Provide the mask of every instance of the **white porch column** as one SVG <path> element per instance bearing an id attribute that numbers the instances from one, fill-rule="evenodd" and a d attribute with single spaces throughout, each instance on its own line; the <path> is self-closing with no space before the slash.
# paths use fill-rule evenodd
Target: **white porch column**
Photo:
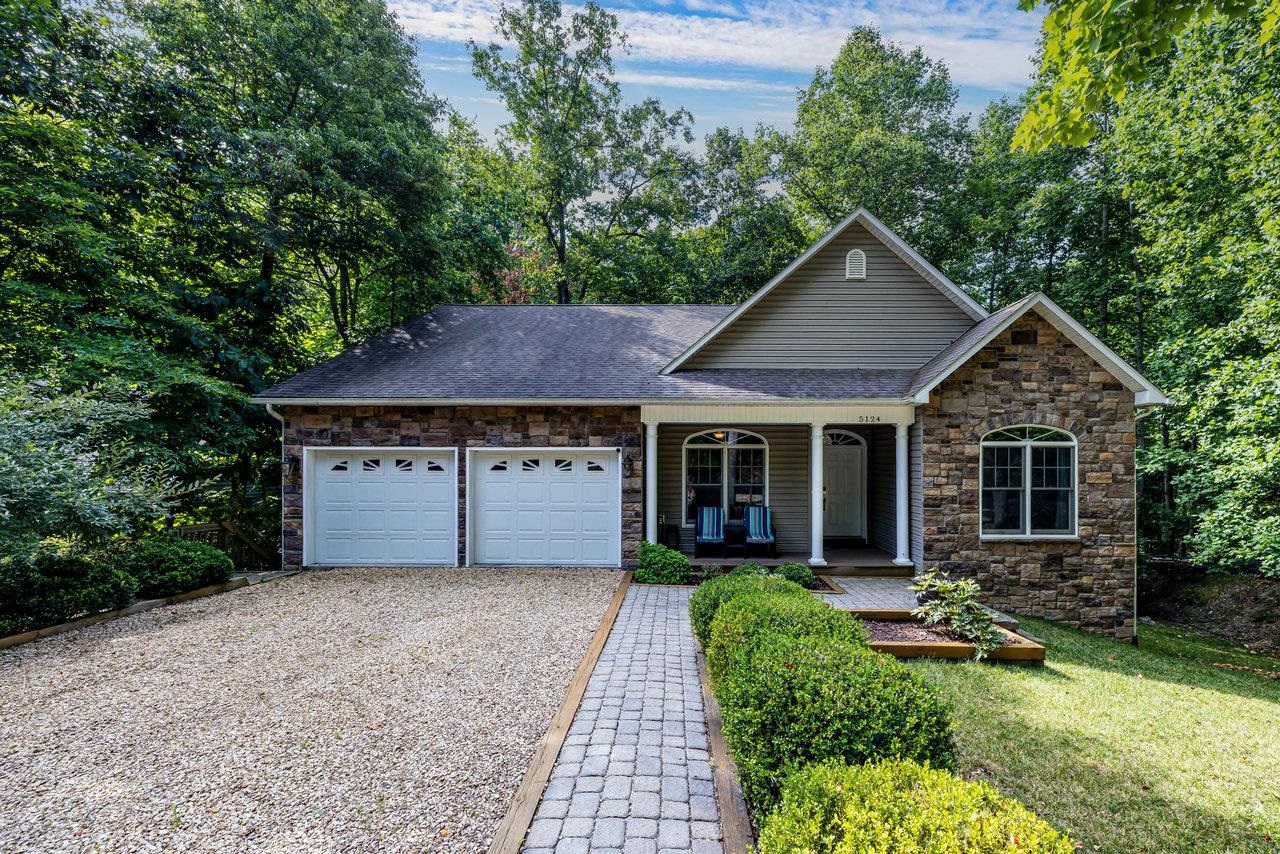
<path id="1" fill-rule="evenodd" d="M 657 472 L 658 422 L 645 422 L 645 441 L 643 462 L 645 539 L 652 543 L 658 543 L 657 502 Z"/>
<path id="2" fill-rule="evenodd" d="M 898 566 L 911 566 L 913 563 L 909 555 L 909 425 L 900 423 L 896 427 L 896 555 L 892 563 Z"/>
<path id="3" fill-rule="evenodd" d="M 824 492 L 823 444 L 824 440 L 824 423 L 812 423 L 811 428 L 811 550 L 810 566 L 827 566 L 824 556 L 823 536 L 824 508 L 823 504 Z"/>

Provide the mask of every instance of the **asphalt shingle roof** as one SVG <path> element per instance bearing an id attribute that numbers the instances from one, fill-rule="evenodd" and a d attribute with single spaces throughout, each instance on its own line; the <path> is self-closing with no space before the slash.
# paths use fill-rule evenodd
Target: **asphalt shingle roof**
<path id="1" fill-rule="evenodd" d="M 722 399 L 749 402 L 818 399 L 897 399 L 904 395 L 912 380 L 913 370 L 840 370 L 748 369 L 680 371 L 664 377 L 660 370 L 704 334 L 735 307 L 722 305 L 445 305 L 262 392 L 256 399 L 266 402 L 318 400 L 707 400 Z"/>

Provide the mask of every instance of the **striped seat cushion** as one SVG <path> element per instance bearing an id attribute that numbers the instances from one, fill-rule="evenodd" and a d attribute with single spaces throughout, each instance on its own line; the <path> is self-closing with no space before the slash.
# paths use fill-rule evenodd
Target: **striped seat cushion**
<path id="1" fill-rule="evenodd" d="M 771 543 L 775 539 L 772 524 L 770 508 L 759 506 L 749 506 L 744 508 L 743 521 L 746 541 L 752 543 Z"/>
<path id="2" fill-rule="evenodd" d="M 717 506 L 705 506 L 697 508 L 696 527 L 696 541 L 706 543 L 713 543 L 724 542 L 724 530 L 723 509 Z"/>

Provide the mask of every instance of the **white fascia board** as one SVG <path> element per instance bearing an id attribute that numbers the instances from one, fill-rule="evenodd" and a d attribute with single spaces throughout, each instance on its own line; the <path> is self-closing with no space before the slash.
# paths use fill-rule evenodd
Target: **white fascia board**
<path id="1" fill-rule="evenodd" d="M 860 207 L 825 234 L 783 270 L 727 315 L 661 370 L 663 374 L 669 374 L 678 369 L 694 355 L 769 293 L 856 221 L 860 222 L 882 243 L 963 309 L 976 321 L 984 319 L 989 314 L 959 287 L 953 283 L 866 209 Z"/>
<path id="2" fill-rule="evenodd" d="M 965 364 L 992 341 L 1028 312 L 1034 310 L 1062 332 L 1091 357 L 1110 372 L 1135 394 L 1135 404 L 1143 406 L 1167 405 L 1170 401 L 1161 391 L 1122 358 L 1079 323 L 1045 294 L 1037 292 L 1020 311 L 1012 314 L 975 343 L 962 355 L 953 360 L 948 368 L 915 395 L 912 402 L 923 405 L 928 402 L 930 393 L 961 366 Z"/>
<path id="3" fill-rule="evenodd" d="M 535 398 L 525 399 L 444 399 L 422 398 L 274 398 L 252 397 L 249 402 L 275 407 L 284 406 L 552 406 L 611 406 L 632 407 L 650 405 L 741 405 L 759 407 L 840 405 L 845 406 L 868 405 L 895 405 L 904 403 L 903 398 L 864 398 L 745 400 L 726 398 L 705 399 L 661 398 L 630 399 L 624 398 L 584 399 Z"/>

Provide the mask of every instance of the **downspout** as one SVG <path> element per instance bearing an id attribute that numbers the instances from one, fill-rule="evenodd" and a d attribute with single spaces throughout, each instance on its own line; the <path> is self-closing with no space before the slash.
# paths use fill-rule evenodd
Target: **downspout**
<path id="1" fill-rule="evenodd" d="M 280 484 L 280 568 L 284 569 L 284 485 L 283 480 Z M 284 416 L 275 411 L 275 407 L 268 404 L 265 412 L 280 423 L 280 465 L 284 466 Z M 1138 610 L 1137 612 L 1138 580 L 1134 578 L 1134 631 L 1137 631 Z"/>
<path id="2" fill-rule="evenodd" d="M 1135 435 L 1134 505 L 1135 535 L 1135 573 L 1133 591 L 1133 606 L 1134 634 L 1132 640 L 1132 645 L 1139 645 L 1138 629 L 1139 625 L 1138 604 L 1138 557 L 1139 535 L 1139 477 L 1137 468 L 1136 439 Z M 1154 405 L 1135 409 L 1135 431 L 1138 422 L 1152 414 L 1155 409 Z"/>

